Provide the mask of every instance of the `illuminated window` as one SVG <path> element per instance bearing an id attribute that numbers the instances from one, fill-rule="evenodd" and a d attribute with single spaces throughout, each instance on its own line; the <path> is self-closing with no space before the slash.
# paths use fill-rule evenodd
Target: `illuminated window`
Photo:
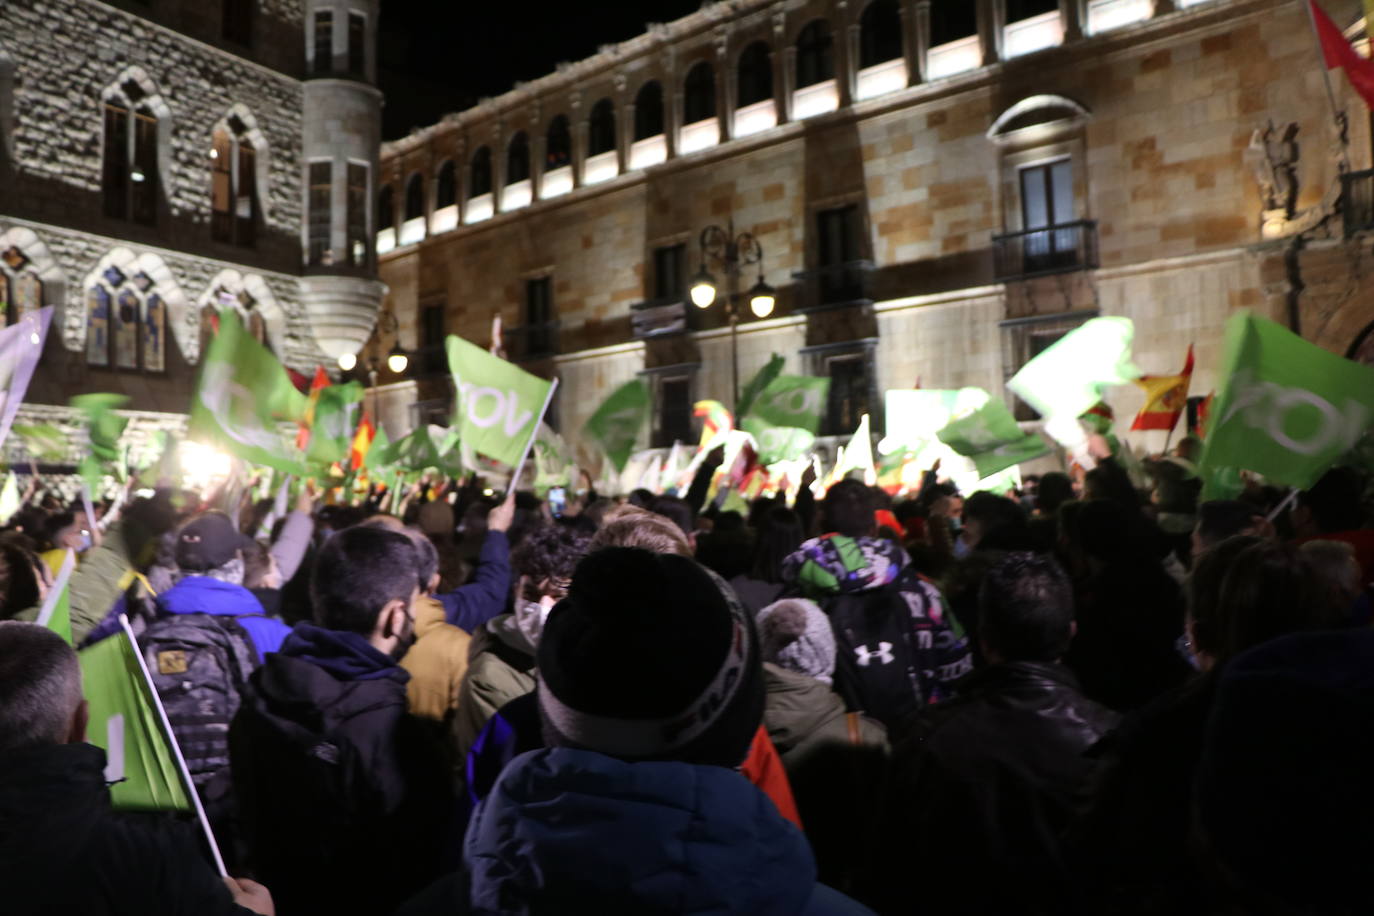
<path id="1" fill-rule="evenodd" d="M 92 366 L 162 373 L 165 369 L 167 310 L 153 280 L 142 270 L 130 276 L 114 265 L 104 270 L 87 292 L 87 363 Z"/>

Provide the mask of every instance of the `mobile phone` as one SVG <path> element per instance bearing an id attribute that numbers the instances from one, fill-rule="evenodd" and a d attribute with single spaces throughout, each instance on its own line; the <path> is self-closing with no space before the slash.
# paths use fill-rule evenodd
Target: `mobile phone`
<path id="1" fill-rule="evenodd" d="M 566 489 L 563 487 L 552 487 L 548 492 L 547 497 L 552 513 L 555 517 L 561 517 L 566 507 Z"/>

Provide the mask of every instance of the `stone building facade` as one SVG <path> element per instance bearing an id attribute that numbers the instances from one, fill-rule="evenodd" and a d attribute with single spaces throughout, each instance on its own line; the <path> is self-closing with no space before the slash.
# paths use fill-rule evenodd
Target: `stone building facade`
<path id="1" fill-rule="evenodd" d="M 382 94 L 375 88 L 377 0 L 49 0 L 0 4 L 0 294 L 8 322 L 25 309 L 55 305 L 53 325 L 22 416 L 32 420 L 70 422 L 67 400 L 74 394 L 104 390 L 128 394 L 132 434 L 183 425 L 212 310 L 231 306 L 285 364 L 305 373 L 359 348 L 370 332 L 382 297 L 372 242 Z"/>
<path id="2" fill-rule="evenodd" d="M 450 393 L 438 344 L 450 332 L 486 345 L 499 313 L 510 357 L 561 381 L 557 421 L 576 431 L 614 386 L 640 375 L 651 381 L 657 404 L 646 446 L 690 436 L 689 404 L 699 397 L 731 401 L 732 337 L 721 300 L 702 311 L 687 302 L 687 284 L 703 263 L 701 232 L 712 224 L 753 235 L 763 262 L 743 268 L 741 291 L 761 277 L 778 291 L 777 308 L 761 318 L 739 300 L 738 372 L 745 379 L 779 352 L 792 372 L 832 376 L 827 432 L 846 435 L 862 411 L 881 424 L 884 389 L 979 386 L 1004 395 L 1004 379 L 1056 338 L 1093 315 L 1124 315 L 1136 321 L 1135 357 L 1144 372 L 1176 373 L 1191 342 L 1196 348 L 1195 396 L 1213 389 L 1227 317 L 1243 306 L 1285 323 L 1334 352 L 1374 359 L 1374 292 L 1367 281 L 1371 228 L 1370 116 L 1338 70 L 1330 75 L 1342 121 L 1334 118 L 1303 0 L 729 0 L 666 24 L 383 147 L 378 246 L 394 333 L 378 333 L 368 345 L 375 357 L 398 343 L 417 354 L 410 377 L 383 385 L 384 420 L 393 434 L 444 415 Z M 1358 1 L 1322 0 L 1351 38 L 1364 37 Z M 1130 419 L 1143 397 L 1129 385 L 1110 395 L 1119 417 Z M 1148 433 L 1138 444 L 1158 449 L 1164 434 Z M 705 262 L 723 287 L 720 264 Z"/>

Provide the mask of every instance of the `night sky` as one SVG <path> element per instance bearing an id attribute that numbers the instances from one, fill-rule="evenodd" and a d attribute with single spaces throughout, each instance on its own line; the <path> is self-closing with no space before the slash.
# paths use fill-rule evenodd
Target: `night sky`
<path id="1" fill-rule="evenodd" d="M 385 97 L 383 139 L 405 136 L 413 128 L 432 124 L 444 114 L 470 107 L 483 97 L 500 95 L 520 80 L 529 80 L 551 73 L 559 61 L 576 61 L 594 54 L 600 45 L 626 40 L 644 32 L 647 21 L 669 22 L 699 9 L 703 0 L 611 0 L 601 3 L 494 0 L 386 0 L 381 5 L 379 45 L 379 78 Z"/>

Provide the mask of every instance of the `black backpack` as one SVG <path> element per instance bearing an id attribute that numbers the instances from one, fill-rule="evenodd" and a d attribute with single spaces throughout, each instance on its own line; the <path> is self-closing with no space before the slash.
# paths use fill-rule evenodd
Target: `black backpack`
<path id="1" fill-rule="evenodd" d="M 258 653 L 251 637 L 235 617 L 197 613 L 163 616 L 154 620 L 138 640 L 153 682 L 194 783 L 202 791 L 213 776 L 229 766 L 228 732 L 249 674 L 258 666 Z"/>
<path id="2" fill-rule="evenodd" d="M 830 619 L 836 642 L 834 689 L 844 700 L 849 711 L 860 711 L 880 721 L 893 733 L 925 703 L 920 674 L 921 666 L 913 639 L 910 607 L 901 592 L 901 578 L 874 591 L 837 595 L 824 600 L 823 607 Z"/>

